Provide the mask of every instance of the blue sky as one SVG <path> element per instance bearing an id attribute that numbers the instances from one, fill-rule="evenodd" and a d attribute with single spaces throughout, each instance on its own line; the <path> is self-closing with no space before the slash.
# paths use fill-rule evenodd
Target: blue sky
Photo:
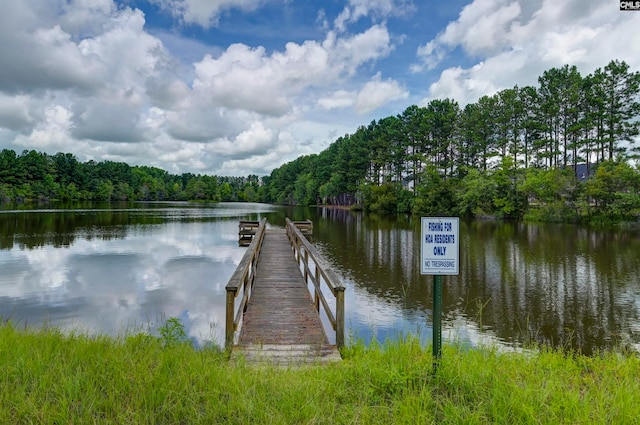
<path id="1" fill-rule="evenodd" d="M 223 175 L 268 174 L 274 168 L 301 155 L 320 152 L 338 137 L 380 118 L 400 113 L 411 104 L 425 105 L 433 98 L 454 98 L 461 106 L 505 88 L 534 84 L 545 69 L 573 64 L 585 75 L 615 59 L 626 61 L 634 71 L 640 69 L 640 12 L 621 12 L 615 0 L 424 0 L 329 0 L 324 2 L 288 0 L 11 0 L 0 17 L 0 148 L 74 153 L 80 160 L 108 160 L 160 167 L 173 173 L 189 172 Z"/>

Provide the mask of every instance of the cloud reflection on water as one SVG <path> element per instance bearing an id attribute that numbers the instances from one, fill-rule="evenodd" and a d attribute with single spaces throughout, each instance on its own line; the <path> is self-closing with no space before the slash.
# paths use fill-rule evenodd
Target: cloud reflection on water
<path id="1" fill-rule="evenodd" d="M 180 317 L 189 336 L 200 345 L 210 341 L 221 343 L 224 331 L 225 285 L 242 257 L 244 249 L 237 246 L 237 220 L 213 220 L 200 222 L 171 221 L 161 225 L 127 226 L 122 238 L 75 238 L 73 242 L 61 248 L 48 244 L 31 249 L 18 246 L 0 251 L 0 315 L 5 319 L 37 327 L 46 323 L 65 329 L 79 330 L 91 334 L 121 335 L 126 332 L 154 330 L 169 317 Z"/>

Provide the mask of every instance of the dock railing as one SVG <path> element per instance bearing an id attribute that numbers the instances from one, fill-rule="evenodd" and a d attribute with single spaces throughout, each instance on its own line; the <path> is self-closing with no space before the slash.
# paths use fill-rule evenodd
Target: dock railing
<path id="1" fill-rule="evenodd" d="M 239 230 L 238 234 L 239 238 L 238 241 L 240 246 L 248 246 L 251 242 L 257 231 L 261 221 L 253 221 L 241 220 L 239 223 Z"/>
<path id="2" fill-rule="evenodd" d="M 305 237 L 297 226 L 298 222 L 294 222 L 287 218 L 286 221 L 286 231 L 294 252 L 297 262 L 303 265 L 303 276 L 307 285 L 311 282 L 314 288 L 313 299 L 316 309 L 320 314 L 320 305 L 322 305 L 325 313 L 336 335 L 336 345 L 339 349 L 345 345 L 345 321 L 344 296 L 345 288 L 341 283 L 339 278 L 335 272 L 325 265 L 320 255 L 315 248 Z M 322 291 L 322 285 L 323 281 L 335 298 L 335 315 Z"/>
<path id="3" fill-rule="evenodd" d="M 225 348 L 230 349 L 233 345 L 236 331 L 246 310 L 247 304 L 250 297 L 257 266 L 266 228 L 266 218 L 263 218 L 259 223 L 250 243 L 233 275 L 231 277 L 226 287 L 226 313 Z M 242 295 L 241 301 L 236 312 L 236 299 L 241 291 Z"/>
<path id="4" fill-rule="evenodd" d="M 303 220 L 299 221 L 292 221 L 296 228 L 300 230 L 303 235 L 308 238 L 309 237 L 313 235 L 313 222 L 310 220 Z"/>

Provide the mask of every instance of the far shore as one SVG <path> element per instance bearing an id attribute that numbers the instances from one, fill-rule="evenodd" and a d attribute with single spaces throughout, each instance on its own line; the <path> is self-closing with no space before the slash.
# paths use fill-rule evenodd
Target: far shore
<path id="1" fill-rule="evenodd" d="M 348 210 L 352 210 L 355 204 L 353 205 L 340 205 L 324 204 L 320 204 L 322 205 L 317 205 L 318 208 L 328 208 L 335 209 Z M 357 207 L 360 208 L 362 207 Z"/>

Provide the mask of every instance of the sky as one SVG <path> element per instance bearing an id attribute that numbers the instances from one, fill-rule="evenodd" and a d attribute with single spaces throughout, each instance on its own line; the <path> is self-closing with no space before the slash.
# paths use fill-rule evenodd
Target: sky
<path id="1" fill-rule="evenodd" d="M 321 152 L 340 136 L 354 133 L 358 127 L 405 110 L 410 105 L 426 106 L 430 100 L 452 98 L 463 106 L 512 86 L 537 85 L 537 77 L 550 68 L 574 64 L 584 76 L 616 59 L 627 62 L 633 71 L 640 70 L 640 11 L 620 11 L 617 0 L 303 0 L 2 0 L 0 19 L 0 149 L 72 153 L 81 161 L 114 161 L 162 168 L 173 174 L 189 173 L 228 176 L 266 175 L 279 166 L 298 157 Z"/>

